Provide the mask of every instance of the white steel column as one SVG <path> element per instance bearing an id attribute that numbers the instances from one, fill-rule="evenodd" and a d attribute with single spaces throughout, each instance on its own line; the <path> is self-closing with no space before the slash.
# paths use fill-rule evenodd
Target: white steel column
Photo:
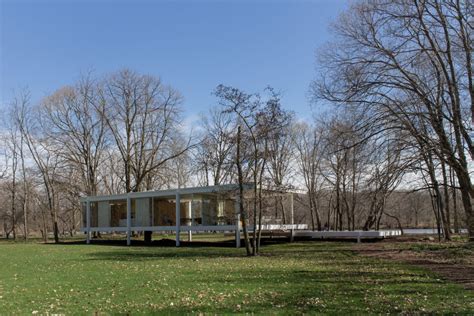
<path id="1" fill-rule="evenodd" d="M 291 221 L 291 225 L 293 225 L 294 225 L 294 206 L 293 193 L 290 193 L 290 203 Z M 294 240 L 294 231 L 293 226 L 290 232 L 290 242 L 293 242 Z"/>
<path id="2" fill-rule="evenodd" d="M 192 195 L 191 200 L 189 203 L 189 212 L 191 217 L 191 221 L 189 225 L 192 226 L 193 224 L 194 217 L 193 210 L 193 197 Z M 191 242 L 192 242 L 192 233 L 191 228 L 188 232 L 188 241 Z"/>
<path id="3" fill-rule="evenodd" d="M 154 226 L 154 199 L 153 197 L 149 198 L 151 199 L 151 211 L 150 209 L 151 215 L 151 219 L 150 226 Z"/>
<path id="4" fill-rule="evenodd" d="M 291 224 L 294 225 L 294 198 L 293 193 L 290 193 L 290 204 L 291 220 Z"/>
<path id="5" fill-rule="evenodd" d="M 91 203 L 89 199 L 90 198 L 87 198 L 86 205 L 86 239 L 86 243 L 89 244 L 90 242 L 90 214 L 91 210 L 90 203 Z"/>
<path id="6" fill-rule="evenodd" d="M 195 226 L 195 217 L 193 205 L 191 208 L 191 226 Z M 192 206 L 194 202 L 194 194 L 192 194 L 191 197 L 191 204 Z"/>
<path id="7" fill-rule="evenodd" d="M 177 193 L 176 194 L 176 247 L 179 247 L 180 245 L 180 196 L 179 192 Z"/>
<path id="8" fill-rule="evenodd" d="M 236 248 L 240 248 L 241 244 L 240 227 L 240 207 L 239 198 L 237 198 L 235 204 L 235 215 L 236 220 L 235 227 L 235 238 Z"/>
<path id="9" fill-rule="evenodd" d="M 130 196 L 127 196 L 127 244 L 128 246 L 131 245 L 131 200 Z"/>

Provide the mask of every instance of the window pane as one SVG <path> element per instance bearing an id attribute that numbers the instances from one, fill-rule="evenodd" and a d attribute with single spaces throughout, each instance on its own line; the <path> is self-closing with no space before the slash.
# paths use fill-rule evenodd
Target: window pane
<path id="1" fill-rule="evenodd" d="M 153 205 L 153 226 L 176 226 L 176 207 L 175 200 L 167 199 L 159 199 L 155 198 Z"/>

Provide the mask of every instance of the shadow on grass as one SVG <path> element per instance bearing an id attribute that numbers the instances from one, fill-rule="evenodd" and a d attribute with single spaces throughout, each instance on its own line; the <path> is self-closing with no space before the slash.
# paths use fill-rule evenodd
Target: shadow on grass
<path id="1" fill-rule="evenodd" d="M 243 258 L 247 257 L 245 253 L 244 240 L 241 241 L 242 248 L 236 249 L 234 240 L 218 241 L 195 241 L 191 242 L 185 241 L 180 241 L 180 247 L 176 247 L 175 239 L 165 239 L 155 240 L 150 243 L 146 243 L 142 240 L 133 240 L 131 246 L 126 247 L 126 241 L 119 239 L 91 239 L 91 245 L 104 247 L 104 251 L 89 253 L 90 260 L 107 260 L 116 261 L 118 260 L 129 261 L 151 260 L 161 258 Z M 291 243 L 287 240 L 283 239 L 269 239 L 261 239 L 262 253 L 257 257 L 276 257 L 293 256 L 312 258 L 316 253 L 319 258 L 323 257 L 330 260 L 334 257 L 338 257 L 341 265 L 352 264 L 351 259 L 355 252 L 343 243 L 323 241 L 302 241 Z M 83 240 L 75 240 L 73 241 L 65 241 L 58 243 L 49 243 L 44 245 L 53 246 L 83 246 L 87 243 Z M 116 251 L 107 251 L 105 248 L 113 249 L 114 248 L 121 249 Z M 266 248 L 272 245 L 278 245 L 278 247 Z M 343 262 L 347 259 L 347 263 Z"/>
<path id="2" fill-rule="evenodd" d="M 234 240 L 222 241 L 195 241 L 191 242 L 185 241 L 180 241 L 180 247 L 176 247 L 175 239 L 165 239 L 155 240 L 150 243 L 146 243 L 143 241 L 132 241 L 132 246 L 124 249 L 125 243 L 123 240 L 106 240 L 94 239 L 91 244 L 107 247 L 108 246 L 112 247 L 117 246 L 123 249 L 118 251 L 107 251 L 95 252 L 90 254 L 91 260 L 111 260 L 136 261 L 161 258 L 218 258 L 241 257 L 246 257 L 244 247 L 236 249 Z M 275 240 L 262 240 L 262 246 L 268 246 L 276 243 Z M 60 245 L 84 245 L 85 242 L 65 242 Z M 240 244 L 244 245 L 243 239 Z"/>
<path id="3" fill-rule="evenodd" d="M 197 247 L 192 249 L 163 249 L 155 248 L 159 251 L 140 250 L 118 251 L 95 252 L 89 254 L 90 260 L 121 261 L 137 261 L 172 258 L 185 258 L 189 259 L 206 258 L 233 258 L 246 257 L 245 253 L 240 251 L 238 252 L 224 251 L 216 247 L 212 248 L 205 247 L 198 249 Z"/>
<path id="4" fill-rule="evenodd" d="M 319 243 L 323 244 L 330 243 L 337 243 L 344 244 L 358 242 L 355 240 L 341 238 L 311 239 L 295 238 L 293 242 L 284 237 L 262 237 L 260 245 L 265 246 L 277 244 L 295 244 Z M 180 247 L 214 247 L 235 248 L 235 240 L 231 239 L 227 240 L 218 240 L 214 241 L 198 240 L 190 242 L 183 240 L 180 241 Z M 130 247 L 176 247 L 176 243 L 174 238 L 161 238 L 163 239 L 154 240 L 150 243 L 143 240 L 136 239 L 132 239 Z M 89 243 L 93 245 L 114 246 L 126 246 L 126 240 L 122 239 L 112 239 L 92 238 Z M 77 239 L 69 240 L 65 239 L 55 243 L 51 241 L 43 244 L 50 245 L 82 245 L 86 244 L 86 239 Z M 366 239 L 362 242 L 367 243 L 379 242 L 379 239 Z M 244 239 L 241 239 L 241 246 L 244 247 Z"/>
<path id="5" fill-rule="evenodd" d="M 179 247 L 192 248 L 212 247 L 221 248 L 235 248 L 235 240 L 211 241 L 185 241 L 181 240 Z M 167 247 L 176 248 L 176 244 L 175 239 L 163 238 L 164 239 L 154 240 L 148 243 L 142 240 L 132 240 L 130 247 Z M 120 239 L 107 239 L 93 238 L 90 242 L 91 245 L 108 246 L 126 246 L 126 240 Z M 276 244 L 287 244 L 290 242 L 286 239 L 265 238 L 261 240 L 261 245 L 266 246 Z M 79 240 L 67 241 L 53 242 L 45 243 L 45 245 L 86 245 L 86 240 Z M 241 247 L 243 248 L 245 244 L 243 238 L 241 241 Z"/>
<path id="6" fill-rule="evenodd" d="M 232 247 L 204 246 L 197 245 L 186 247 L 149 247 L 145 248 L 141 247 L 136 247 L 122 248 L 116 251 L 107 251 L 93 252 L 87 255 L 93 260 L 130 261 L 136 261 L 160 259 L 173 258 L 186 258 L 190 259 L 213 258 L 269 258 L 296 258 L 316 260 L 318 263 L 329 262 L 336 260 L 339 266 L 354 266 L 354 251 L 345 248 L 337 249 L 320 248 L 318 244 L 311 249 L 300 249 L 291 247 L 272 248 L 255 257 L 246 255 L 244 248 L 236 249 Z"/>
<path id="7" fill-rule="evenodd" d="M 224 248 L 235 247 L 235 241 L 231 240 L 227 241 L 196 241 L 192 242 L 184 241 L 180 241 L 180 247 L 222 247 Z M 147 243 L 142 240 L 132 240 L 130 247 L 169 247 L 176 248 L 176 243 L 174 239 L 165 239 L 155 240 L 151 242 Z M 91 239 L 90 245 L 109 246 L 127 246 L 125 240 L 113 239 Z M 57 243 L 48 243 L 48 245 L 85 245 L 87 241 L 83 240 L 78 241 L 65 241 Z"/>
<path id="8" fill-rule="evenodd" d="M 94 252 L 90 254 L 91 260 L 110 260 L 137 261 L 150 259 L 167 258 L 224 258 L 237 257 L 241 258 L 246 257 L 245 248 L 236 249 L 234 241 L 213 242 L 209 241 L 181 242 L 180 248 L 175 246 L 175 241 L 170 239 L 161 239 L 163 240 L 153 241 L 152 245 L 141 242 L 131 243 L 135 246 L 129 247 L 122 247 L 125 245 L 120 241 L 96 241 L 94 245 L 111 246 L 120 246 L 121 249 L 116 251 L 106 251 Z M 339 247 L 335 249 L 328 248 L 329 244 L 312 242 L 298 243 L 278 242 L 266 240 L 262 244 L 262 252 L 258 257 L 293 257 L 295 256 L 312 258 L 317 252 L 319 257 L 323 256 L 329 258 L 337 253 L 339 260 L 350 260 L 354 253 L 352 250 Z M 279 244 L 279 247 L 266 248 L 267 246 Z M 78 243 L 69 243 L 73 245 Z"/>

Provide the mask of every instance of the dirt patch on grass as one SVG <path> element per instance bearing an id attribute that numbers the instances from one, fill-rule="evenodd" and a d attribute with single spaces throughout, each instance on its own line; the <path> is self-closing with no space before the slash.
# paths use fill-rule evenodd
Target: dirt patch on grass
<path id="1" fill-rule="evenodd" d="M 407 263 L 425 268 L 438 274 L 441 278 L 461 284 L 467 289 L 474 290 L 474 245 L 460 241 L 440 243 L 424 239 L 423 237 L 417 238 L 412 237 L 408 238 L 401 237 L 396 239 L 388 239 L 378 243 L 365 243 L 354 245 L 354 249 L 359 253 L 365 256 L 374 257 Z"/>

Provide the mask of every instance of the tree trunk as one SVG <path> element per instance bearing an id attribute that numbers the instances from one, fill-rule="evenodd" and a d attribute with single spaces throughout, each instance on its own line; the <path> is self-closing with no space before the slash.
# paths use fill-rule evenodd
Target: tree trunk
<path id="1" fill-rule="evenodd" d="M 258 174 L 257 176 L 258 170 L 258 157 L 256 144 L 256 140 L 255 139 L 253 140 L 254 146 L 254 168 L 253 172 L 254 188 L 253 193 L 254 191 L 253 210 L 253 228 L 252 249 L 252 255 L 255 256 L 257 255 L 257 225 L 258 223 L 257 218 L 257 214 L 258 200 L 257 202 L 258 195 L 257 182 Z"/>
<path id="2" fill-rule="evenodd" d="M 279 196 L 279 202 L 281 207 L 282 215 L 282 223 L 285 225 L 287 223 L 286 218 L 286 214 L 285 209 L 283 203 L 283 197 L 281 196 Z"/>
<path id="3" fill-rule="evenodd" d="M 442 160 L 442 173 L 444 185 L 443 186 L 444 205 L 445 209 L 445 218 L 446 224 L 444 225 L 445 237 L 446 240 L 451 240 L 451 230 L 450 209 L 450 203 L 448 185 L 448 181 L 446 169 L 446 165 Z"/>
<path id="4" fill-rule="evenodd" d="M 397 224 L 401 232 L 401 235 L 405 234 L 404 233 L 403 227 L 400 220 L 397 216 L 392 215 L 386 212 L 384 212 L 384 214 L 391 218 L 395 219 L 397 222 Z"/>
<path id="5" fill-rule="evenodd" d="M 260 250 L 262 226 L 262 203 L 263 205 L 262 196 L 262 190 L 260 186 L 259 191 L 259 210 L 258 223 L 258 227 L 257 246 L 256 253 L 258 254 Z"/>
<path id="6" fill-rule="evenodd" d="M 239 212 L 241 217 L 245 243 L 246 250 L 248 257 L 252 254 L 248 231 L 247 226 L 247 215 L 244 208 L 243 182 L 243 175 L 240 155 L 241 137 L 241 127 L 239 124 L 237 133 L 236 150 L 236 161 L 238 174 L 239 196 Z"/>
<path id="7" fill-rule="evenodd" d="M 318 232 L 322 230 L 321 221 L 319 213 L 319 207 L 317 199 L 315 195 L 316 195 L 314 192 L 313 197 L 313 205 L 316 222 Z"/>
<path id="8" fill-rule="evenodd" d="M 438 237 L 438 241 L 441 241 L 441 221 L 439 211 L 439 205 L 436 193 L 436 189 L 434 194 L 433 191 L 432 193 L 433 189 L 429 189 L 429 192 L 431 200 L 432 207 L 436 222 L 436 226 Z"/>
<path id="9" fill-rule="evenodd" d="M 262 189 L 263 177 L 266 163 L 267 149 L 267 142 L 265 139 L 265 156 L 262 162 L 262 165 L 260 169 L 259 181 L 258 192 L 258 200 L 259 204 L 258 209 L 258 233 L 256 247 L 256 253 L 258 254 L 260 250 L 261 237 L 262 227 L 262 210 L 263 202 Z"/>
<path id="10" fill-rule="evenodd" d="M 311 197 L 312 193 L 308 192 L 309 202 L 310 206 L 309 206 L 311 218 L 312 230 L 315 231 L 315 220 L 313 211 L 314 206 L 313 205 L 313 201 Z"/>
<path id="11" fill-rule="evenodd" d="M 472 203 L 472 199 L 474 199 L 474 188 L 471 183 L 468 173 L 467 175 L 462 171 L 458 171 L 456 170 L 460 188 L 461 196 L 462 201 L 466 217 L 466 222 L 468 231 L 469 239 L 470 241 L 474 241 L 474 213 Z"/>

